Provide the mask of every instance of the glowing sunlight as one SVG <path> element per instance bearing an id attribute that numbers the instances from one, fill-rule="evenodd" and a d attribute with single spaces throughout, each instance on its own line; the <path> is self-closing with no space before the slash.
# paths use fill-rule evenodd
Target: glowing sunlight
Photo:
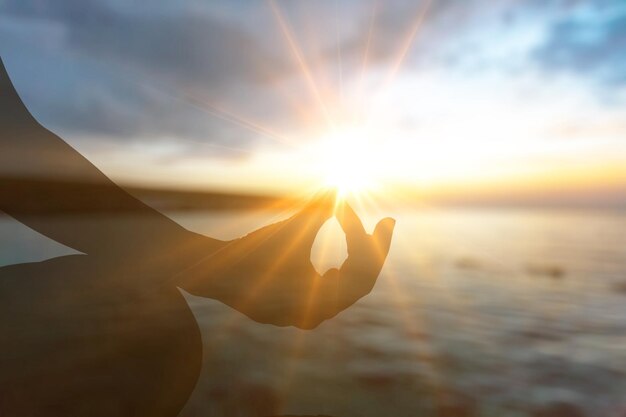
<path id="1" fill-rule="evenodd" d="M 366 130 L 355 128 L 345 128 L 332 133 L 322 138 L 318 144 L 319 153 L 315 157 L 322 161 L 320 174 L 324 179 L 324 185 L 329 187 L 336 188 L 340 197 L 349 194 L 356 194 L 376 189 L 378 179 L 376 175 L 380 170 L 381 157 L 377 153 L 375 140 L 368 135 Z"/>

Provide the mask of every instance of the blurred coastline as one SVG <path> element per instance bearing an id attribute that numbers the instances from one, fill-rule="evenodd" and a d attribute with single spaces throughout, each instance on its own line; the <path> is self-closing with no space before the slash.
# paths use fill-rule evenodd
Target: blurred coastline
<path id="1" fill-rule="evenodd" d="M 382 209 L 394 210 L 398 207 L 404 209 L 432 207 L 470 209 L 546 209 L 626 211 L 626 185 L 618 185 L 603 187 L 595 186 L 591 189 L 578 189 L 518 190 L 514 189 L 491 191 L 475 190 L 470 187 L 442 192 L 434 192 L 430 190 L 383 190 L 377 205 Z M 119 185 L 132 195 L 147 204 L 161 211 L 207 211 L 272 209 L 281 211 L 290 210 L 310 199 L 312 195 L 253 193 L 237 191 L 189 189 L 185 188 L 165 187 L 161 188 L 123 183 Z M 5 177 L 0 177 L 0 186 L 9 193 L 18 193 L 23 190 L 66 196 L 67 205 L 50 207 L 41 201 L 31 207 L 23 207 L 23 210 L 37 214 L 47 215 L 96 212 L 109 213 L 129 211 L 133 207 L 115 206 L 98 199 L 100 189 L 108 186 L 104 185 L 65 179 L 42 179 L 26 177 Z"/>

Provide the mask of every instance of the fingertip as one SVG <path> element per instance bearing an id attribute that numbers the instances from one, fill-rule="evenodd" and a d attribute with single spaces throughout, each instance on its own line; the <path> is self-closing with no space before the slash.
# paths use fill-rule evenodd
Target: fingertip
<path id="1" fill-rule="evenodd" d="M 341 203 L 337 206 L 335 214 L 339 223 L 346 234 L 347 235 L 365 235 L 365 230 L 362 223 L 360 219 L 356 213 L 349 204 L 345 201 L 341 201 Z"/>
<path id="2" fill-rule="evenodd" d="M 316 207 L 324 217 L 329 217 L 333 215 L 335 211 L 335 204 L 336 194 L 334 190 L 328 190 L 324 192 L 324 193 L 317 202 Z"/>
<path id="3" fill-rule="evenodd" d="M 396 222 L 395 218 L 387 217 L 380 221 L 384 222 L 385 227 L 391 230 L 392 232 L 395 227 L 396 223 Z"/>
<path id="4" fill-rule="evenodd" d="M 290 219 L 289 223 L 296 227 L 306 229 L 305 234 L 308 238 L 302 241 L 306 243 L 315 238 L 319 229 L 327 220 L 333 216 L 334 212 L 334 195 L 330 190 L 325 190 L 319 192 L 313 196 L 303 208 Z"/>
<path id="5" fill-rule="evenodd" d="M 390 245 L 393 234 L 395 228 L 396 220 L 390 216 L 379 221 L 376 227 L 373 235 L 378 241 L 383 243 L 387 246 Z"/>
<path id="6" fill-rule="evenodd" d="M 356 213 L 348 203 L 344 199 L 337 204 L 337 215 L 346 221 L 351 222 L 359 219 Z"/>
<path id="7" fill-rule="evenodd" d="M 395 227 L 396 222 L 395 218 L 387 217 L 382 219 L 377 223 L 376 230 L 380 229 L 383 230 L 389 230 L 393 231 Z"/>
<path id="8" fill-rule="evenodd" d="M 309 200 L 301 211 L 301 213 L 307 212 L 310 213 L 322 213 L 326 215 L 328 211 L 331 216 L 334 209 L 335 193 L 331 190 L 324 190 L 318 192 Z"/>

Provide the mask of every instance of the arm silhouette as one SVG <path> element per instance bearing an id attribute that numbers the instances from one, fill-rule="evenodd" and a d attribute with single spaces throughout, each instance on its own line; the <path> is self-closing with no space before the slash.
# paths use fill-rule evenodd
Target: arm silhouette
<path id="1" fill-rule="evenodd" d="M 366 234 L 358 217 L 346 203 L 336 206 L 334 193 L 326 193 L 315 199 L 290 219 L 260 229 L 241 238 L 226 242 L 191 232 L 123 190 L 78 152 L 57 136 L 39 124 L 26 108 L 12 84 L 0 59 L 0 210 L 56 241 L 92 256 L 138 265 L 136 269 L 151 278 L 158 276 L 196 295 L 217 299 L 260 322 L 284 326 L 291 325 L 309 329 L 334 316 L 370 292 L 379 274 L 389 250 L 395 221 L 389 217 L 378 223 L 373 235 Z M 346 235 L 349 256 L 339 269 L 332 269 L 320 277 L 310 262 L 311 247 L 321 225 L 333 215 L 337 217 Z M 87 209 L 86 215 L 76 215 L 76 208 Z M 65 216 L 48 216 L 49 213 L 70 214 Z M 15 182 L 15 178 L 28 180 Z"/>
<path id="2" fill-rule="evenodd" d="M 56 135 L 40 125 L 30 113 L 20 98 L 9 77 L 0 58 L 0 209 L 23 223 L 54 240 L 84 253 L 96 255 L 131 253 L 145 247 L 153 249 L 161 243 L 187 241 L 195 235 L 165 216 L 124 191 L 77 151 Z M 133 213 L 133 219 L 110 215 L 117 212 Z M 222 243 L 218 241 L 209 242 L 206 237 L 202 244 L 217 247 Z M 65 215 L 52 219 L 50 213 Z"/>

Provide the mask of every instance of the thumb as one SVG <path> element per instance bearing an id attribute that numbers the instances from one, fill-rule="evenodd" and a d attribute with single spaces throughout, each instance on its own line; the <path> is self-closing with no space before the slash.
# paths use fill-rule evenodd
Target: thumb
<path id="1" fill-rule="evenodd" d="M 299 212 L 287 221 L 289 227 L 285 230 L 290 234 L 296 233 L 299 238 L 299 242 L 305 245 L 312 245 L 319 230 L 326 221 L 333 216 L 336 195 L 334 191 L 328 191 L 317 195 Z"/>
<path id="2" fill-rule="evenodd" d="M 376 226 L 372 236 L 377 245 L 380 250 L 380 253 L 386 256 L 389 250 L 396 221 L 392 218 L 387 218 L 381 219 Z"/>

